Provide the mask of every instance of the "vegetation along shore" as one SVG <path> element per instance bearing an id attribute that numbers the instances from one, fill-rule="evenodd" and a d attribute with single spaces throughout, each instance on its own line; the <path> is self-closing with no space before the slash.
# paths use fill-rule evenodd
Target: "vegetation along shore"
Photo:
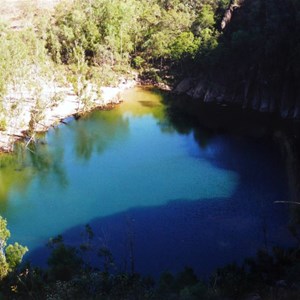
<path id="1" fill-rule="evenodd" d="M 236 299 L 299 299 L 300 281 L 300 215 L 299 211 L 300 185 L 299 150 L 300 142 L 300 0 L 63 0 L 0 0 L 0 152 L 13 152 L 15 143 L 19 140 L 34 158 L 35 153 L 27 146 L 37 140 L 39 132 L 45 132 L 70 116 L 79 117 L 96 109 L 103 109 L 122 101 L 122 91 L 138 84 L 151 84 L 170 91 L 172 97 L 163 100 L 170 117 L 165 123 L 156 115 L 160 128 L 156 131 L 176 132 L 170 125 L 173 116 L 181 132 L 197 140 L 197 132 L 186 128 L 182 115 L 188 118 L 188 123 L 200 123 L 210 133 L 222 132 L 263 139 L 267 136 L 280 144 L 289 184 L 290 199 L 278 200 L 276 204 L 290 205 L 292 218 L 289 230 L 295 240 L 294 247 L 287 249 L 276 247 L 259 251 L 256 257 L 218 269 L 213 275 L 203 280 L 198 278 L 191 267 L 177 274 L 163 273 L 157 285 L 137 273 L 118 271 L 109 248 L 95 249 L 101 263 L 96 268 L 84 259 L 92 247 L 93 231 L 87 224 L 83 235 L 86 242 L 78 248 L 65 244 L 62 236 L 55 237 L 49 244 L 48 269 L 35 268 L 29 265 L 19 265 L 28 249 L 20 244 L 7 244 L 10 233 L 5 219 L 0 215 L 0 299 L 77 299 L 209 299 L 213 300 Z M 21 177 L 22 168 L 13 168 L 9 182 Z M 203 153 L 210 137 L 202 132 L 198 136 L 203 138 Z M 120 133 L 127 134 L 129 123 L 122 122 Z M 257 201 L 246 193 L 242 196 L 250 203 Z M 202 160 L 210 159 L 208 166 L 217 164 L 210 156 Z M 146 107 L 151 108 L 152 102 L 140 101 Z M 236 157 L 230 157 L 230 162 L 236 162 Z M 124 168 L 128 177 L 130 167 Z M 102 149 L 106 136 L 98 148 Z M 117 115 L 113 120 L 124 120 Z M 174 112 L 180 110 L 181 118 Z M 193 176 L 186 171 L 184 176 Z M 5 196 L 11 193 L 8 187 Z M 224 155 L 220 146 L 220 156 Z M 246 179 L 253 183 L 247 174 Z"/>
<path id="2" fill-rule="evenodd" d="M 51 0 L 43 1 L 23 0 L 5 1 L 1 4 L 0 53 L 0 95 L 1 99 L 0 116 L 0 150 L 11 151 L 15 141 L 21 137 L 31 140 L 35 131 L 43 131 L 63 118 L 75 113 L 82 113 L 115 100 L 117 92 L 103 86 L 124 88 L 132 86 L 137 73 L 143 82 L 153 82 L 162 87 L 175 86 L 174 92 L 188 95 L 197 101 L 206 103 L 237 104 L 244 108 L 278 114 L 285 118 L 299 118 L 299 89 L 296 84 L 299 77 L 298 40 L 294 38 L 299 26 L 297 16 L 299 5 L 297 1 L 247 1 L 243 0 L 197 1 L 145 1 L 127 0 L 101 1 Z M 281 16 L 287 20 L 282 23 Z"/>

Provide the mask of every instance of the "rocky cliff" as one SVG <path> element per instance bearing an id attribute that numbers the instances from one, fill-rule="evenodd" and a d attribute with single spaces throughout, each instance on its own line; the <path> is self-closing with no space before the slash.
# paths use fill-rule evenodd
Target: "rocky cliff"
<path id="1" fill-rule="evenodd" d="M 198 77 L 191 77 L 183 79 L 174 89 L 174 93 L 179 94 L 185 94 L 204 103 L 213 102 L 221 104 L 228 104 L 232 103 L 239 104 L 242 108 L 255 110 L 263 112 L 276 113 L 285 118 L 300 119 L 300 85 L 298 88 L 293 81 L 285 79 L 280 86 L 274 87 L 268 85 L 267 81 L 254 78 L 242 78 L 238 81 L 232 82 L 220 82 L 217 78 L 210 80 L 204 76 Z"/>
<path id="2" fill-rule="evenodd" d="M 300 2 L 289 0 L 285 1 L 275 0 L 244 0 L 239 7 L 230 6 L 225 15 L 220 26 L 220 39 L 217 47 L 200 63 L 195 62 L 192 72 L 176 86 L 174 92 L 180 94 L 184 93 L 202 102 L 231 103 L 239 104 L 242 108 L 266 112 L 270 112 L 278 114 L 284 118 L 300 119 L 300 41 L 299 37 L 300 23 Z"/>

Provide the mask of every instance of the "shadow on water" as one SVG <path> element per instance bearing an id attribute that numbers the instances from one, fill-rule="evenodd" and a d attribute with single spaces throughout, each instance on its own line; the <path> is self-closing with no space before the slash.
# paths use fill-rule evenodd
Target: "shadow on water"
<path id="1" fill-rule="evenodd" d="M 136 271 L 156 277 L 164 270 L 179 271 L 186 265 L 191 265 L 200 275 L 207 275 L 215 268 L 234 261 L 239 262 L 248 256 L 253 256 L 260 247 L 270 249 L 273 245 L 287 246 L 293 243 L 286 226 L 289 220 L 288 206 L 274 203 L 288 198 L 286 177 L 283 171 L 284 167 L 278 150 L 269 139 L 245 138 L 228 134 L 216 134 L 212 129 L 206 129 L 177 111 L 169 111 L 163 103 L 163 94 L 150 90 L 134 89 L 124 93 L 125 102 L 111 111 L 95 112 L 86 117 L 70 123 L 62 130 L 56 129 L 46 136 L 46 144 L 39 144 L 21 157 L 16 155 L 0 176 L 9 180 L 4 191 L 0 190 L 3 204 L 11 191 L 18 187 L 22 193 L 35 178 L 45 184 L 50 181 L 68 189 L 70 184 L 75 184 L 74 191 L 69 198 L 55 204 L 61 212 L 69 214 L 77 204 L 75 218 L 78 223 L 85 207 L 103 201 L 104 209 L 109 203 L 98 198 L 93 199 L 94 202 L 75 202 L 77 194 L 76 185 L 87 179 L 72 173 L 85 171 L 81 164 L 96 163 L 95 157 L 102 157 L 111 152 L 118 154 L 108 158 L 116 160 L 111 176 L 119 175 L 122 170 L 128 178 L 127 165 L 120 170 L 119 163 L 128 157 L 119 157 L 125 141 L 130 140 L 132 131 L 138 129 L 138 138 L 142 137 L 151 142 L 149 120 L 154 120 L 162 133 L 170 136 L 179 134 L 193 137 L 186 148 L 189 156 L 195 159 L 191 162 L 194 166 L 197 160 L 204 161 L 220 169 L 238 173 L 239 181 L 233 195 L 224 198 L 196 199 L 192 201 L 183 198 L 159 205 L 142 207 L 137 205 L 127 206 L 123 211 L 98 218 L 95 211 L 89 222 L 96 234 L 95 243 L 100 247 L 104 245 L 110 249 L 121 269 L 128 270 L 130 257 L 134 256 Z M 108 169 L 100 169 L 104 163 L 90 173 L 97 184 L 80 195 L 98 197 L 99 179 L 109 184 L 108 189 L 117 189 L 121 186 L 126 191 L 133 191 L 126 185 L 117 184 L 110 180 L 118 180 L 118 177 L 107 178 L 107 172 L 112 171 L 112 161 L 105 159 Z M 72 223 L 62 229 L 66 243 L 73 245 L 80 245 L 84 224 L 76 226 L 71 217 Z M 48 250 L 43 247 L 32 250 L 27 256 L 34 264 L 45 265 Z M 133 139 L 124 153 L 132 156 L 135 164 L 139 158 L 140 149 L 148 155 L 154 150 L 141 147 L 136 150 L 137 142 Z M 148 198 L 155 190 L 143 190 L 140 194 L 141 201 L 132 203 L 143 203 L 143 199 Z M 144 117 L 147 123 L 131 123 L 130 117 Z M 52 209 L 52 199 L 40 207 Z M 226 184 L 219 181 L 217 188 L 225 190 Z M 55 221 L 51 219 L 48 225 L 51 230 Z M 143 124 L 146 128 L 131 128 Z M 130 192 L 125 201 L 131 201 Z M 130 248 L 130 242 L 134 245 L 132 254 Z M 15 168 L 20 175 L 16 180 Z M 171 151 L 167 147 L 158 150 Z M 97 265 L 97 259 L 95 253 L 93 259 Z M 148 156 L 152 159 L 158 160 L 156 156 Z M 64 204 L 68 211 L 61 210 Z M 92 178 L 83 183 L 90 184 Z M 166 200 L 176 198 L 165 196 Z M 182 174 L 183 179 L 190 174 Z M 141 164 L 143 174 L 145 165 Z M 180 151 L 175 155 L 183 155 Z M 167 172 L 165 176 L 173 176 Z M 215 191 L 209 191 L 213 196 Z M 1 206 L 1 212 L 6 211 Z M 117 196 L 122 197 L 121 191 Z M 114 148 L 117 142 L 119 147 Z M 37 204 L 41 199 L 36 199 Z"/>
<path id="2" fill-rule="evenodd" d="M 286 207 L 272 207 L 272 202 L 260 207 L 260 203 L 256 203 L 245 211 L 245 203 L 240 201 L 238 192 L 235 197 L 228 203 L 222 199 L 214 199 L 194 201 L 171 201 L 164 206 L 145 208 L 134 208 L 122 213 L 102 218 L 94 219 L 89 223 L 95 233 L 94 244 L 96 248 L 106 247 L 111 250 L 119 269 L 123 271 L 130 271 L 130 261 L 133 256 L 136 271 L 144 275 L 151 275 L 156 278 L 161 272 L 166 270 L 178 273 L 185 265 L 192 266 L 199 275 L 207 276 L 216 268 L 232 262 L 240 262 L 246 257 L 255 255 L 258 249 L 269 249 L 275 245 L 288 246 L 294 245 L 286 226 L 287 211 L 283 214 L 282 209 L 287 210 Z M 79 247 L 82 242 L 82 234 L 85 226 L 77 226 L 63 233 L 64 239 L 67 244 Z M 44 247 L 32 251 L 27 258 L 35 264 L 42 266 L 46 266 L 46 258 L 49 253 L 48 249 Z M 100 266 L 99 258 L 94 252 L 90 258 L 95 267 Z M 132 250 L 130 244 L 134 245 Z"/>
<path id="3" fill-rule="evenodd" d="M 206 276 L 219 267 L 234 261 L 240 263 L 245 257 L 254 256 L 259 249 L 271 250 L 275 246 L 292 246 L 297 245 L 287 227 L 289 220 L 289 206 L 273 203 L 288 198 L 286 177 L 283 171 L 284 167 L 278 149 L 271 141 L 251 138 L 245 139 L 239 136 L 221 135 L 215 135 L 194 126 L 181 126 L 177 124 L 176 130 L 183 134 L 192 134 L 200 146 L 200 153 L 198 147 L 191 147 L 189 155 L 202 159 L 207 159 L 212 164 L 219 168 L 234 171 L 239 174 L 240 178 L 239 184 L 233 195 L 229 198 L 222 198 L 202 199 L 191 201 L 185 199 L 169 201 L 166 205 L 151 207 L 135 207 L 123 212 L 104 217 L 94 219 L 89 222 L 95 233 L 95 245 L 99 248 L 104 246 L 110 249 L 121 271 L 130 271 L 130 258 L 134 258 L 136 271 L 145 275 L 149 274 L 156 278 L 164 270 L 179 272 L 185 265 L 192 266 L 199 275 Z M 67 244 L 79 246 L 83 240 L 81 234 L 84 230 L 84 224 L 74 227 L 62 233 Z M 27 258 L 35 264 L 45 266 L 49 249 L 42 247 L 31 252 Z M 168 127 L 171 134 L 174 130 L 174 124 L 167 120 L 164 127 L 158 121 L 161 131 Z M 95 252 L 91 257 L 95 267 L 101 263 Z M 133 251 L 129 245 L 133 243 Z"/>

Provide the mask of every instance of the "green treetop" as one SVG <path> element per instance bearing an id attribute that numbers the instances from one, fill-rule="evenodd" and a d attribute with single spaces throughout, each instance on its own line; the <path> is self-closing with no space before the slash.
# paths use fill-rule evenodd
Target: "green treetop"
<path id="1" fill-rule="evenodd" d="M 28 248 L 20 245 L 17 243 L 7 245 L 7 240 L 8 240 L 10 236 L 10 232 L 7 228 L 7 221 L 3 218 L 0 215 L 0 280 L 1 280 L 8 275 L 7 274 L 15 269 L 20 263 L 21 262 L 24 255 L 28 250 Z"/>

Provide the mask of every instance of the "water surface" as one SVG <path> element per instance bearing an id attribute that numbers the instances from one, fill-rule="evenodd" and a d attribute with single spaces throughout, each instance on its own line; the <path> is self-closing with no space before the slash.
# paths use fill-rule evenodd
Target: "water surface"
<path id="1" fill-rule="evenodd" d="M 111 249 L 119 264 L 126 268 L 129 255 L 128 241 L 133 244 L 136 270 L 154 275 L 165 270 L 177 271 L 186 265 L 192 265 L 199 274 L 206 274 L 218 266 L 253 255 L 260 248 L 270 248 L 275 245 L 288 245 L 291 241 L 286 226 L 288 219 L 288 208 L 273 201 L 286 199 L 288 195 L 284 168 L 279 154 L 272 142 L 225 135 L 208 134 L 204 130 L 187 126 L 183 128 L 180 116 L 169 118 L 161 94 L 151 90 L 137 88 L 125 92 L 123 104 L 110 111 L 97 111 L 79 120 L 52 130 L 44 137 L 44 141 L 26 151 L 19 148 L 14 155 L 1 157 L 0 187 L 1 215 L 7 218 L 13 239 L 29 247 L 31 251 L 27 257 L 41 262 L 39 247 L 43 246 L 49 238 L 64 233 L 66 241 L 72 244 L 80 244 L 80 234 L 84 224 L 90 223 L 95 230 L 98 246 L 105 245 Z M 176 124 L 176 117 L 181 121 Z"/>

